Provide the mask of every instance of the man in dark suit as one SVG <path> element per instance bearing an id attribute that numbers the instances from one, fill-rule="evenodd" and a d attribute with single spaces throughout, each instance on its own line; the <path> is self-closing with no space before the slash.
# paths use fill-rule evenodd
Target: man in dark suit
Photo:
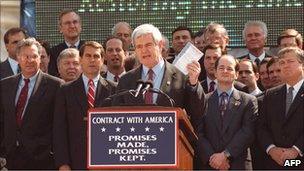
<path id="1" fill-rule="evenodd" d="M 86 166 L 87 157 L 86 148 L 86 134 L 87 133 L 86 118 L 87 112 L 89 108 L 102 106 L 103 100 L 113 93 L 115 92 L 115 86 L 113 82 L 106 80 L 100 76 L 100 70 L 104 60 L 104 52 L 103 48 L 99 43 L 92 41 L 87 41 L 80 49 L 80 62 L 83 72 L 83 74 L 76 80 L 62 86 L 57 94 L 54 115 L 54 151 L 56 167 L 60 170 L 68 170 L 72 169 L 83 170 L 87 169 Z"/>
<path id="2" fill-rule="evenodd" d="M 69 9 L 67 10 L 63 10 L 59 15 L 59 22 L 58 20 L 59 25 L 59 29 L 60 33 L 62 33 L 64 40 L 65 41 L 55 46 L 51 49 L 50 61 L 49 66 L 49 74 L 56 76 L 58 76 L 57 59 L 59 55 L 64 49 L 71 48 L 75 48 L 79 49 L 82 45 L 85 42 L 80 40 L 80 34 L 82 29 L 81 26 L 81 21 L 80 16 L 74 11 Z"/>
<path id="3" fill-rule="evenodd" d="M 17 43 L 21 40 L 22 40 L 28 37 L 27 36 L 26 30 L 23 29 L 18 27 L 14 27 L 16 28 L 12 28 L 7 31 L 4 36 L 4 40 L 5 46 L 7 50 L 9 56 L 8 57 L 4 62 L 0 63 L 0 80 L 9 76 L 16 75 L 19 71 L 20 73 L 19 69 L 16 54 L 15 50 L 16 50 Z"/>
<path id="4" fill-rule="evenodd" d="M 216 61 L 215 65 L 216 69 L 215 74 L 218 81 L 218 86 L 214 92 L 206 95 L 206 107 L 201 120 L 200 118 L 200 124 L 198 132 L 198 149 L 197 153 L 200 157 L 201 165 L 201 169 L 218 169 L 222 170 L 233 169 L 245 169 L 245 161 L 247 157 L 247 149 L 250 145 L 254 136 L 254 121 L 258 110 L 257 101 L 255 97 L 237 90 L 233 87 L 233 83 L 237 76 L 237 62 L 232 55 L 224 55 Z"/>
<path id="5" fill-rule="evenodd" d="M 285 79 L 285 84 L 273 88 L 266 91 L 264 96 L 263 103 L 261 110 L 261 120 L 258 129 L 258 140 L 263 150 L 268 156 L 264 159 L 266 169 L 271 169 L 275 170 L 280 169 L 297 169 L 304 170 L 304 164 L 293 168 L 284 166 L 286 159 L 300 159 L 303 163 L 304 140 L 303 130 L 304 130 L 303 122 L 304 118 L 304 54 L 301 49 L 294 47 L 287 47 L 278 52 L 279 59 L 279 63 L 281 70 L 281 75 L 284 81 Z"/>
<path id="6" fill-rule="evenodd" d="M 132 39 L 136 54 L 141 64 L 140 66 L 126 73 L 120 80 L 117 88 L 118 92 L 124 90 L 136 89 L 136 84 L 137 80 L 141 79 L 145 81 L 149 80 L 153 82 L 153 87 L 159 89 L 171 97 L 175 102 L 175 106 L 185 108 L 190 116 L 192 121 L 196 121 L 194 113 L 196 109 L 190 109 L 190 100 L 195 100 L 186 94 L 196 91 L 199 85 L 198 80 L 198 76 L 200 72 L 200 66 L 198 62 L 193 62 L 187 66 L 189 79 L 173 65 L 163 59 L 161 55 L 162 46 L 163 46 L 162 36 L 159 30 L 155 26 L 148 24 L 144 24 L 137 27 L 132 34 Z M 165 96 L 154 93 L 148 92 L 143 95 L 138 96 L 137 98 L 129 94 L 122 96 L 113 99 L 113 105 L 130 104 L 130 105 L 155 104 L 159 106 L 171 106 L 170 101 Z M 196 123 L 192 122 L 194 127 L 196 127 Z"/>
<path id="7" fill-rule="evenodd" d="M 7 169 L 24 169 L 28 170 L 35 169 L 54 169 L 54 164 L 52 152 L 52 130 L 53 114 L 56 92 L 63 81 L 57 78 L 47 75 L 40 70 L 40 61 L 41 45 L 33 38 L 28 38 L 19 42 L 16 48 L 17 57 L 21 70 L 21 74 L 4 79 L 0 83 L 1 89 L 0 122 L 1 138 L 0 140 L 2 148 L 1 153 L 7 160 Z"/>
<path id="8" fill-rule="evenodd" d="M 110 80 L 116 82 L 118 82 L 121 76 L 125 74 L 125 68 L 124 66 L 127 52 L 125 42 L 124 40 L 118 37 L 114 36 L 111 36 L 107 38 L 104 44 L 105 50 L 105 56 L 107 68 L 107 71 L 102 74 L 102 75 L 105 79 Z"/>
<path id="9" fill-rule="evenodd" d="M 205 68 L 207 77 L 201 83 L 202 86 L 205 93 L 213 92 L 216 89 L 217 85 L 217 80 L 215 76 L 215 69 L 216 71 L 215 65 L 215 61 L 223 55 L 223 52 L 219 44 L 210 44 L 205 47 L 203 51 L 204 55 L 203 57 L 204 59 L 203 63 Z M 241 91 L 248 92 L 248 91 L 247 87 L 243 84 L 239 82 L 236 81 L 233 83 L 235 88 Z"/>
<path id="10" fill-rule="evenodd" d="M 192 42 L 193 34 L 192 30 L 190 28 L 183 26 L 178 26 L 172 33 L 172 48 L 174 51 L 174 56 L 169 56 L 167 59 L 168 62 L 171 63 L 172 63 L 177 55 L 178 55 L 188 42 Z"/>
<path id="11" fill-rule="evenodd" d="M 79 61 L 80 61 L 79 52 L 77 49 L 73 48 L 67 48 L 60 53 L 57 59 L 57 63 L 59 75 L 61 79 L 62 79 L 66 82 L 73 81 L 75 80 L 81 75 L 82 71 Z"/>
<path id="12" fill-rule="evenodd" d="M 260 62 L 266 57 L 271 57 L 264 51 L 264 47 L 266 43 L 267 39 L 267 27 L 265 23 L 261 21 L 248 21 L 245 25 L 243 32 L 243 39 L 246 45 L 246 47 L 249 53 L 243 56 L 239 57 L 240 61 L 242 59 L 249 59 L 254 62 L 259 66 Z"/>

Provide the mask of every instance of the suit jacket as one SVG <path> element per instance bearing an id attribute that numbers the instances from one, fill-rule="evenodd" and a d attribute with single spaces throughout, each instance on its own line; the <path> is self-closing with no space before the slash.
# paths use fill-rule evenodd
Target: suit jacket
<path id="1" fill-rule="evenodd" d="M 0 63 L 0 80 L 7 77 L 14 75 L 13 71 L 7 58 L 4 62 Z"/>
<path id="2" fill-rule="evenodd" d="M 237 81 L 234 82 L 234 87 L 238 90 L 243 92 L 248 93 L 248 87 L 242 83 Z M 206 79 L 201 82 L 201 86 L 202 86 L 205 93 L 207 94 L 208 92 L 208 88 L 207 79 Z"/>
<path id="3" fill-rule="evenodd" d="M 61 43 L 51 48 L 50 55 L 50 59 L 48 71 L 50 75 L 56 76 L 58 77 L 59 75 L 57 65 L 57 59 L 60 53 L 64 50 L 68 48 L 67 44 L 64 42 Z M 78 49 L 86 42 L 81 40 L 79 45 L 78 48 Z"/>
<path id="4" fill-rule="evenodd" d="M 192 104 L 198 99 L 199 95 L 203 101 L 204 99 L 204 93 L 199 82 L 197 86 L 193 87 L 189 85 L 187 77 L 174 66 L 165 60 L 165 68 L 164 75 L 161 82 L 160 89 L 161 90 L 172 98 L 175 102 L 175 107 L 185 108 L 195 129 L 196 125 L 194 122 L 198 122 L 197 121 L 196 117 L 201 114 L 197 108 L 194 108 Z M 125 90 L 136 89 L 136 81 L 141 79 L 142 71 L 142 65 L 130 71 L 125 74 L 120 78 L 119 83 L 117 87 L 117 92 Z M 144 103 L 143 97 L 137 98 L 134 97 L 129 94 L 117 97 L 112 100 L 112 105 L 143 105 Z M 157 98 L 156 102 L 158 106 L 171 106 L 168 100 L 165 96 L 159 94 Z"/>
<path id="5" fill-rule="evenodd" d="M 58 92 L 55 105 L 54 120 L 54 145 L 55 163 L 58 168 L 62 165 L 67 164 L 73 169 L 86 170 L 86 165 L 87 160 L 86 157 L 87 153 L 86 152 L 86 139 L 87 127 L 86 120 L 83 118 L 87 116 L 88 105 L 87 100 L 87 96 L 84 88 L 84 84 L 81 75 L 77 80 L 68 83 L 62 86 Z M 103 100 L 115 92 L 115 84 L 100 77 L 100 79 L 97 86 L 95 98 L 95 107 L 99 107 L 102 106 Z"/>
<path id="6" fill-rule="evenodd" d="M 304 149 L 304 139 L 303 132 L 304 128 L 303 124 L 304 116 L 304 85 L 303 83 L 292 103 L 286 116 L 285 117 L 286 97 L 286 85 L 281 85 L 268 90 L 265 93 L 263 103 L 261 107 L 261 119 L 259 123 L 258 134 L 258 140 L 261 147 L 265 153 L 269 145 L 273 144 L 277 146 L 277 147 L 290 148 L 294 145 L 299 148 L 303 153 Z M 268 154 L 266 161 L 265 160 L 266 166 L 270 169 L 284 169 L 284 168 L 275 163 Z M 303 164 L 302 167 L 303 170 Z"/>
<path id="7" fill-rule="evenodd" d="M 198 145 L 198 152 L 202 166 L 202 168 L 206 168 L 210 169 L 209 162 L 211 155 L 215 153 L 219 153 L 226 150 L 231 154 L 232 158 L 230 162 L 230 169 L 245 169 L 245 162 L 247 155 L 247 149 L 250 145 L 253 139 L 254 135 L 254 121 L 257 115 L 258 108 L 257 107 L 257 99 L 253 96 L 234 89 L 232 93 L 229 101 L 228 108 L 222 120 L 219 109 L 219 99 L 217 91 L 215 91 L 206 95 L 206 106 L 204 114 L 200 120 L 200 124 L 198 132 L 198 138 L 199 136 Z"/>
<path id="8" fill-rule="evenodd" d="M 55 96 L 57 90 L 64 81 L 39 71 L 32 93 L 28 101 L 27 107 L 25 109 L 21 127 L 17 127 L 16 118 L 15 100 L 18 87 L 19 81 L 22 78 L 20 74 L 4 79 L 0 81 L 1 91 L 1 102 L 0 106 L 1 126 L 1 131 L 2 137 L 0 140 L 3 150 L 4 150 L 3 155 L 8 158 L 13 157 L 12 155 L 17 147 L 17 141 L 20 145 L 18 147 L 23 149 L 29 158 L 33 159 L 32 162 L 38 164 L 37 161 L 44 161 L 49 160 L 53 162 L 53 157 L 51 153 L 52 149 L 52 127 Z M 40 169 L 44 169 L 42 165 Z"/>

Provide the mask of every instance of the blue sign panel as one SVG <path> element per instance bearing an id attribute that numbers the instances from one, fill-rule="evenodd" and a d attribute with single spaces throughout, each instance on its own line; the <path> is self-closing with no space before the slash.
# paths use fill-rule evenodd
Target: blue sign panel
<path id="1" fill-rule="evenodd" d="M 142 111 L 138 112 L 131 111 L 129 112 L 90 112 L 89 117 L 88 132 L 89 136 L 88 145 L 88 164 L 89 168 L 100 167 L 149 167 L 158 166 L 156 167 L 177 166 L 177 117 L 175 111 Z"/>

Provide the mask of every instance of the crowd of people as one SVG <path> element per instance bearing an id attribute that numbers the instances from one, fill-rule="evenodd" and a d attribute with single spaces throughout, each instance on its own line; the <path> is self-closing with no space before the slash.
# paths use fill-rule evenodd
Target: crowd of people
<path id="1" fill-rule="evenodd" d="M 295 169 L 304 170 L 304 165 L 286 168 L 284 164 L 287 159 L 300 159 L 303 164 L 304 140 L 304 63 L 303 38 L 297 30 L 291 28 L 284 31 L 277 37 L 278 53 L 269 55 L 265 49 L 268 31 L 266 24 L 261 21 L 248 21 L 244 26 L 242 34 L 248 53 L 243 56 L 234 56 L 230 54 L 228 33 L 223 24 L 211 23 L 194 34 L 188 27 L 180 26 L 173 30 L 171 42 L 152 24 L 143 24 L 133 29 L 127 22 L 118 22 L 112 29 L 112 34 L 102 43 L 81 39 L 81 17 L 74 10 L 63 10 L 59 15 L 58 25 L 64 41 L 52 48 L 46 40 L 37 40 L 28 36 L 26 30 L 17 27 L 9 29 L 3 37 L 8 55 L 6 60 L 0 63 L 0 167 L 11 169 L 57 169 L 61 170 L 86 169 L 87 156 L 86 139 L 87 134 L 86 115 L 89 108 L 126 105 L 147 105 L 169 106 L 173 105 L 165 97 L 148 91 L 140 97 L 126 94 L 109 99 L 107 97 L 124 90 L 136 89 L 138 80 L 153 82 L 153 87 L 164 92 L 174 100 L 174 106 L 185 109 L 198 138 L 195 146 L 194 169 L 217 169 L 221 170 L 236 169 Z M 199 61 L 193 61 L 187 65 L 188 74 L 186 76 L 171 63 L 189 41 L 204 53 Z"/>

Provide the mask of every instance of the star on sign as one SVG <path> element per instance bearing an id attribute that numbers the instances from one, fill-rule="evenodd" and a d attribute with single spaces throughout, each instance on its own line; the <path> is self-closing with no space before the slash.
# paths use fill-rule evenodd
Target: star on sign
<path id="1" fill-rule="evenodd" d="M 104 127 L 102 127 L 101 131 L 104 132 L 106 131 L 106 128 Z"/>
<path id="2" fill-rule="evenodd" d="M 160 132 L 164 132 L 164 128 L 162 127 L 158 128 L 160 129 Z"/>
<path id="3" fill-rule="evenodd" d="M 150 128 L 148 127 L 146 127 L 145 130 L 145 132 L 149 132 Z"/>
<path id="4" fill-rule="evenodd" d="M 118 126 L 116 129 L 116 132 L 120 132 L 121 130 L 120 126 L 119 128 Z"/>
<path id="5" fill-rule="evenodd" d="M 134 129 L 136 128 L 132 127 L 130 128 L 131 132 L 134 132 L 136 130 Z"/>

